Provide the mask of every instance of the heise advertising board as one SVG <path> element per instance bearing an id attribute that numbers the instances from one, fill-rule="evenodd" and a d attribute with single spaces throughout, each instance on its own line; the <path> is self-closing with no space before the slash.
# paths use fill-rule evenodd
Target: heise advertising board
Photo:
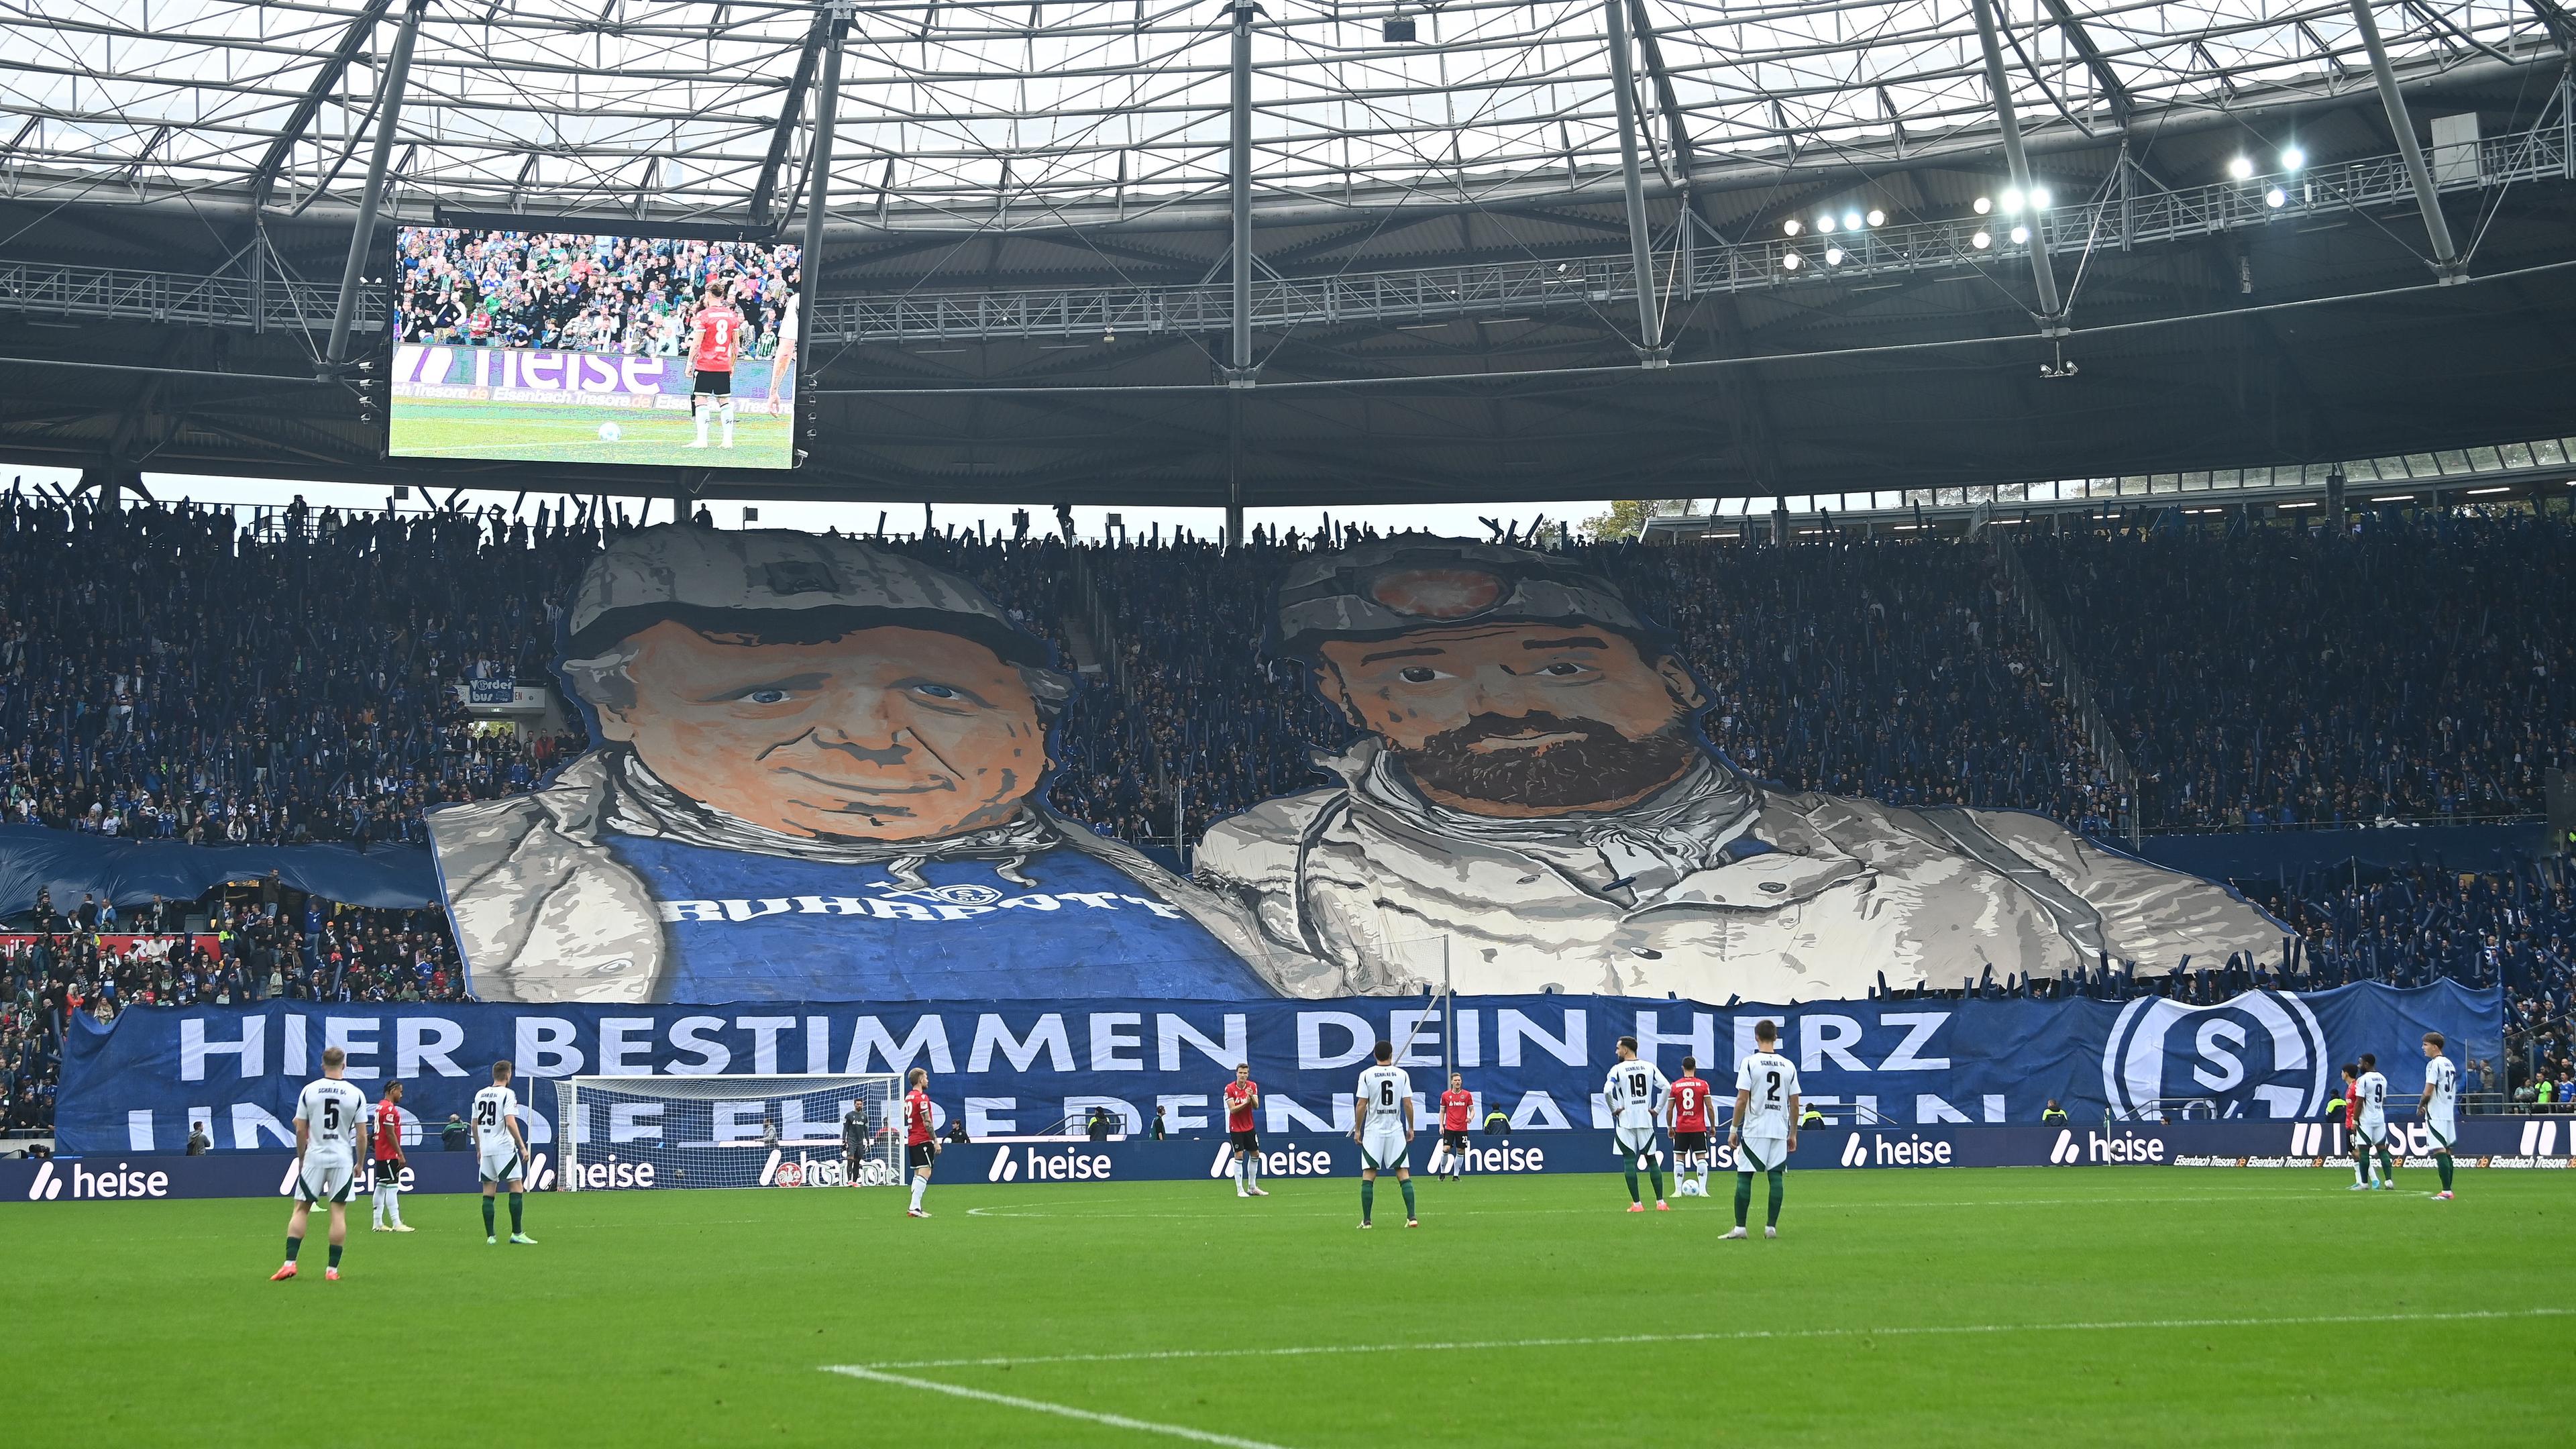
<path id="1" fill-rule="evenodd" d="M 1670 1074 L 1690 1055 L 1725 1097 L 1759 1020 L 1776 1019 L 1813 1102 L 1835 1126 L 1936 1127 L 2035 1123 L 2052 1099 L 2082 1123 L 2152 1111 L 2155 1102 L 2190 1098 L 2223 1120 L 2289 1123 L 2322 1115 L 2335 1063 L 2375 1051 L 2400 1102 L 2421 1088 L 2420 1036 L 2438 1029 L 2464 1069 L 2497 1053 L 2499 993 L 2444 983 L 2405 991 L 2365 984 L 2317 994 L 2251 993 L 2223 1003 L 1860 1000 L 1779 1007 L 1574 996 L 1462 997 L 1448 1010 L 1425 998 L 1146 1002 L 1124 999 L 876 1005 L 747 1002 L 718 1006 L 327 1006 L 279 1000 L 254 1007 L 131 1008 L 106 1026 L 78 1018 L 68 1041 L 56 1126 L 66 1154 L 175 1151 L 193 1121 L 208 1122 L 219 1152 L 291 1148 L 293 1100 L 329 1045 L 348 1052 L 350 1080 L 372 1098 L 389 1079 L 406 1082 L 405 1114 L 432 1130 L 466 1109 L 494 1059 L 516 1062 L 532 1146 L 553 1147 L 559 1125 L 582 1137 L 586 1162 L 617 1146 L 603 1124 L 552 1122 L 552 1077 L 931 1071 L 939 1126 L 956 1117 L 976 1140 L 1039 1134 L 1102 1107 L 1127 1134 L 1141 1134 L 1159 1110 L 1175 1135 L 1217 1131 L 1216 1095 L 1238 1062 L 1248 1062 L 1264 1091 L 1264 1135 L 1326 1138 L 1350 1128 L 1352 1082 L 1377 1039 L 1399 1043 L 1426 1123 L 1445 1060 L 1464 1075 L 1478 1123 L 1499 1108 L 1518 1147 L 1608 1128 L 1599 1096 L 1619 1035 L 1631 1035 Z M 818 1121 L 788 1138 L 829 1134 Z"/>
<path id="2" fill-rule="evenodd" d="M 394 325 L 388 452 L 401 457 L 780 469 L 794 466 L 798 249 L 790 243 L 477 226 L 412 226 L 397 230 L 391 309 Z"/>

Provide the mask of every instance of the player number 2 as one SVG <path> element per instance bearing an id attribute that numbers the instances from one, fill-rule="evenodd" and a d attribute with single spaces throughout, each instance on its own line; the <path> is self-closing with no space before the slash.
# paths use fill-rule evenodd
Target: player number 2
<path id="1" fill-rule="evenodd" d="M 1776 1071 L 1767 1072 L 1767 1090 L 1765 1099 L 1767 1103 L 1776 1104 L 1780 1099 L 1780 1074 Z"/>

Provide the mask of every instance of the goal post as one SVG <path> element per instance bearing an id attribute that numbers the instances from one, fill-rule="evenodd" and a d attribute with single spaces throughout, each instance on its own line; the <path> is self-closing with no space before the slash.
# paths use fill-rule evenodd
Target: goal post
<path id="1" fill-rule="evenodd" d="M 673 1076 L 579 1076 L 556 1079 L 556 1137 L 561 1157 L 560 1180 L 566 1189 L 890 1185 L 901 1181 L 900 1075 L 883 1073 Z M 854 1103 L 865 1113 L 865 1138 L 855 1160 L 845 1159 L 843 1125 Z"/>

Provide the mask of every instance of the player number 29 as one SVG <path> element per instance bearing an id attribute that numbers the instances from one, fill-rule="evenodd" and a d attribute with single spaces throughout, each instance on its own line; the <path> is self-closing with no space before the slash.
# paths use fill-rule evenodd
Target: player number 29
<path id="1" fill-rule="evenodd" d="M 476 1115 L 478 1125 L 488 1127 L 494 1125 L 496 1118 L 496 1104 L 488 1101 L 477 1104 Z"/>

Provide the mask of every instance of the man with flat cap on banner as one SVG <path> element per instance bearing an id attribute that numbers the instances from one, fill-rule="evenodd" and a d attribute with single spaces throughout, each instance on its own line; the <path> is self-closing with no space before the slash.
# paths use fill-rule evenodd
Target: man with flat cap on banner
<path id="1" fill-rule="evenodd" d="M 1268 650 L 1304 664 L 1315 690 L 1364 736 L 1320 768 L 1341 778 L 1334 786 L 1266 802 L 1210 827 L 1195 858 L 1199 880 L 1253 910 L 1265 935 L 1303 960 L 1277 973 L 1297 995 L 1411 991 L 1442 976 L 1461 994 L 1563 992 L 1781 1001 L 1863 997 L 1883 977 L 1891 985 L 2089 969 L 2107 957 L 2152 974 L 2241 952 L 2276 959 L 2285 929 L 2223 886 L 2110 852 L 2035 814 L 1962 808 L 1899 809 L 1869 799 L 1772 791 L 1739 773 L 1697 730 L 1707 700 L 1665 632 L 1641 619 L 1609 582 L 1556 555 L 1464 541 L 1400 536 L 1297 563 L 1282 580 Z"/>
<path id="2" fill-rule="evenodd" d="M 596 747 L 533 793 L 433 811 L 429 826 L 473 994 L 490 1001 L 624 1002 L 1149 996 L 1223 999 L 1275 994 L 1253 963 L 1271 954 L 1237 909 L 1047 807 L 1048 727 L 1073 685 L 981 589 L 932 566 L 837 535 L 660 525 L 615 538 L 586 571 L 569 605 L 561 677 L 588 717 Z"/>

